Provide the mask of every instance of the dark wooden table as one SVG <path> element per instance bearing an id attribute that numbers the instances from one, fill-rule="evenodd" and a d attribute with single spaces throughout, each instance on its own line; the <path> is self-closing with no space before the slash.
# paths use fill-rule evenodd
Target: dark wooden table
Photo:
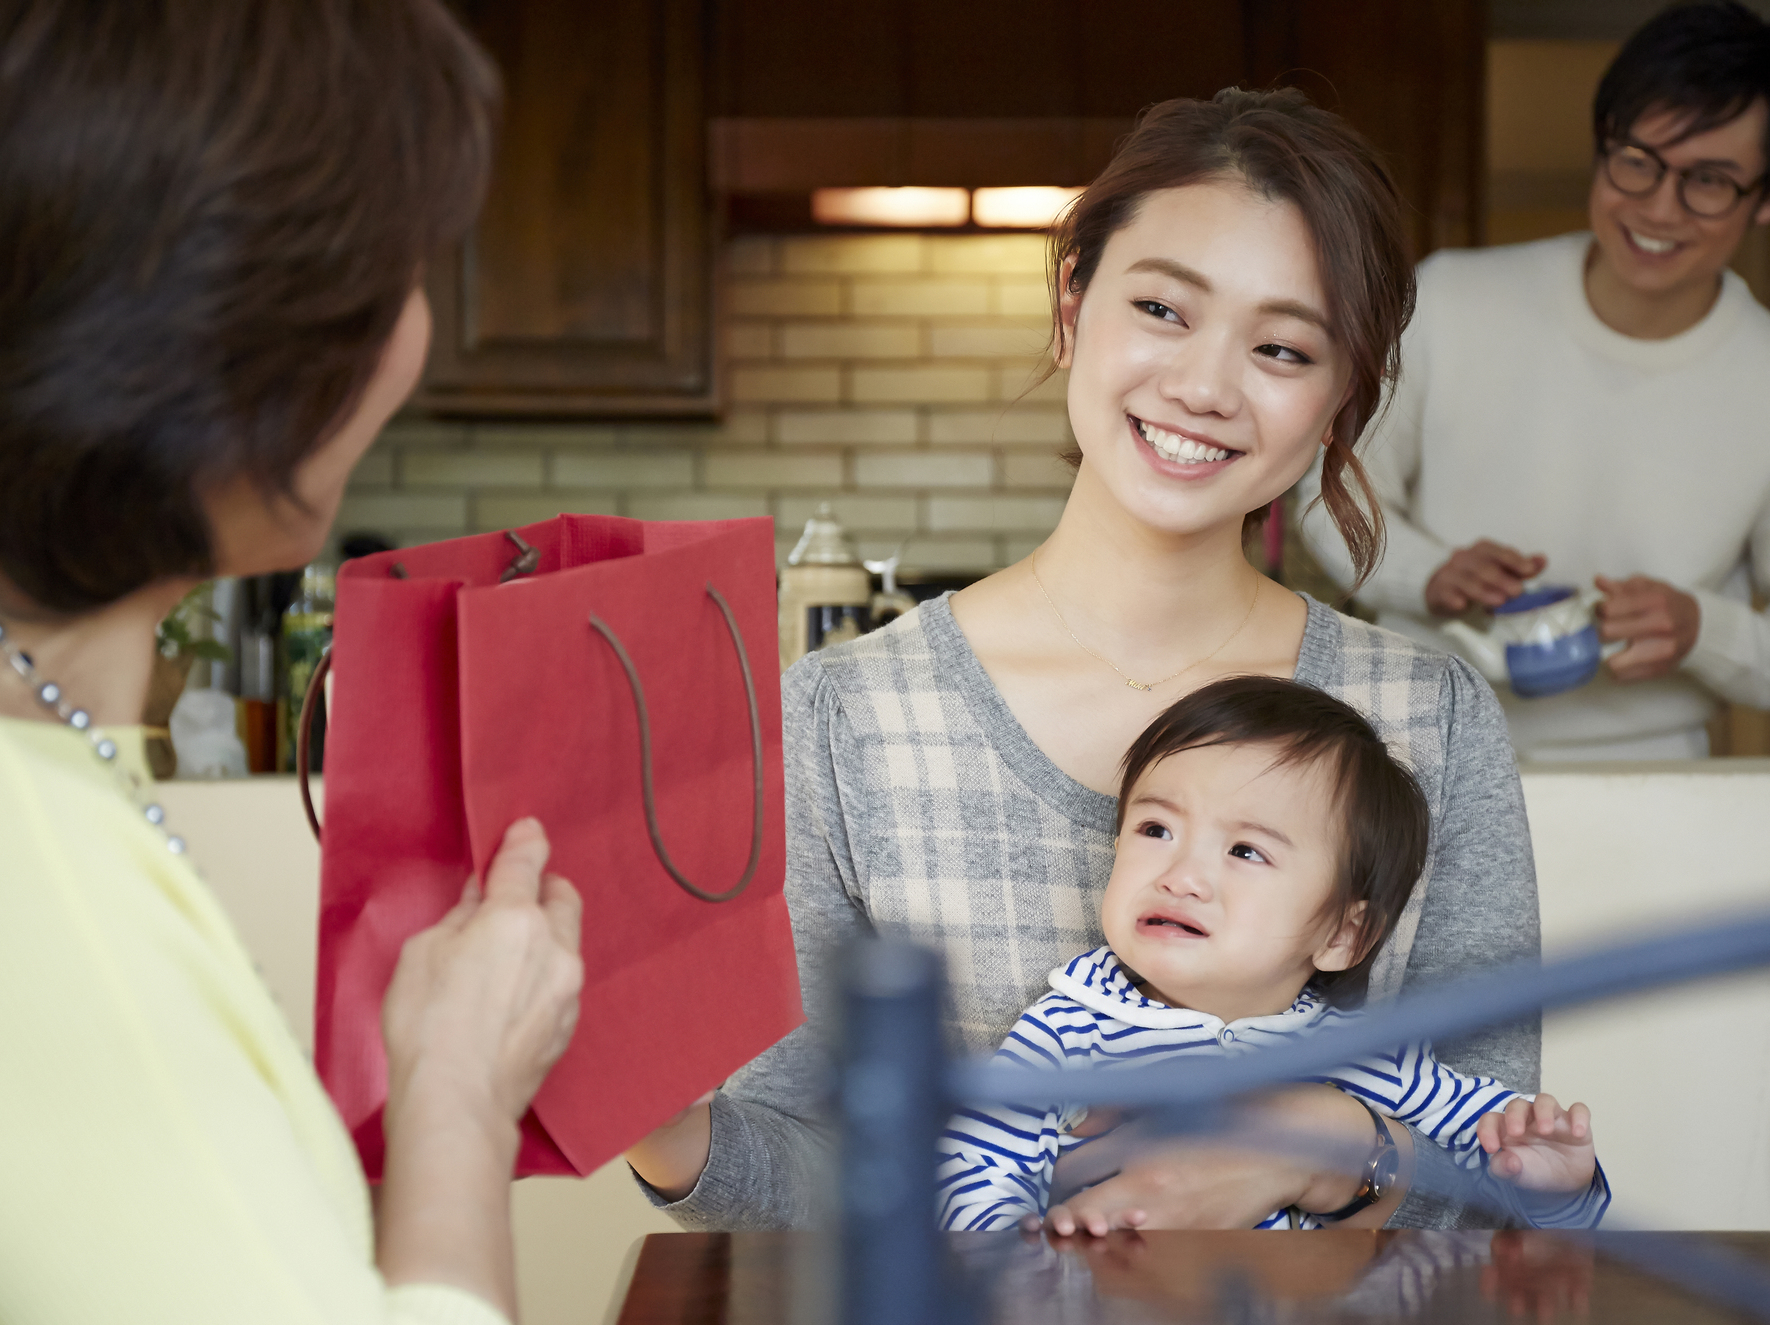
<path id="1" fill-rule="evenodd" d="M 1016 1234 L 953 1235 L 957 1273 L 991 1325 L 1167 1325 L 1215 1325 L 1238 1320 L 1300 1322 L 1439 1322 L 1582 1321 L 1597 1325 L 1729 1325 L 1759 1318 L 1724 1309 L 1639 1267 L 1647 1235 L 1611 1234 L 1597 1246 L 1584 1235 L 1541 1232 L 1457 1233 L 1328 1231 L 1297 1234 L 1250 1232 L 1133 1232 L 1050 1244 Z M 652 1234 L 645 1239 L 617 1325 L 832 1325 L 830 1282 L 835 1243 L 818 1234 Z M 1770 1234 L 1675 1234 L 1679 1254 L 1717 1252 L 1743 1257 L 1770 1274 Z"/>

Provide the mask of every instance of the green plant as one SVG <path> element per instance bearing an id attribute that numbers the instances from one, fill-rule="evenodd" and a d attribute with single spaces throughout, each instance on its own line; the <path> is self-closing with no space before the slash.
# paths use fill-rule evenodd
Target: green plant
<path id="1" fill-rule="evenodd" d="M 193 628 L 200 620 L 219 621 L 219 617 L 200 600 L 204 586 L 200 586 L 186 595 L 157 627 L 156 636 L 159 655 L 169 658 L 188 657 L 226 663 L 232 658 L 231 650 L 218 640 L 196 636 Z"/>

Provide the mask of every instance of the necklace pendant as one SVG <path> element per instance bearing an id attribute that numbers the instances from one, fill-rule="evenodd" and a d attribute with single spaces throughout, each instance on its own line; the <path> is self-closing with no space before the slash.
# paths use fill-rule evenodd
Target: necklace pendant
<path id="1" fill-rule="evenodd" d="M 1144 684 L 1127 678 L 1126 683 L 1129 687 L 1139 691 L 1148 691 L 1152 689 L 1151 685 Z"/>

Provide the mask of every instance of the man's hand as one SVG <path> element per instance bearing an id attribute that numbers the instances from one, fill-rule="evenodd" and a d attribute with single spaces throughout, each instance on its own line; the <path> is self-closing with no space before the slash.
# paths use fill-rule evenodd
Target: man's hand
<path id="1" fill-rule="evenodd" d="M 1540 1093 L 1533 1101 L 1516 1097 L 1503 1112 L 1490 1112 L 1477 1121 L 1477 1138 L 1490 1158 L 1489 1173 L 1529 1192 L 1578 1192 L 1590 1185 L 1595 1172 L 1595 1156 L 1588 1107 L 1578 1103 L 1564 1110 L 1552 1096 Z"/>
<path id="2" fill-rule="evenodd" d="M 1448 560 L 1433 573 L 1425 589 L 1425 605 L 1434 616 L 1455 617 L 1473 606 L 1496 607 L 1523 592 L 1523 582 L 1541 573 L 1546 566 L 1546 557 L 1540 554 L 1527 555 L 1511 547 L 1488 540 L 1482 540 L 1470 546 L 1456 550 Z"/>
<path id="3" fill-rule="evenodd" d="M 1603 641 L 1628 640 L 1630 645 L 1608 660 L 1608 666 L 1618 681 L 1639 681 L 1660 677 L 1675 670 L 1696 644 L 1701 624 L 1701 606 L 1694 597 L 1663 582 L 1638 575 L 1618 582 L 1599 575 L 1594 582 L 1606 596 L 1596 609 Z"/>

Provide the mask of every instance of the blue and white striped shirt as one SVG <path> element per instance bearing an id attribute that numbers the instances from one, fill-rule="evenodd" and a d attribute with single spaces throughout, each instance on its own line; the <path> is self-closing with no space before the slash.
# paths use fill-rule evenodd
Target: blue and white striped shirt
<path id="1" fill-rule="evenodd" d="M 1032 1066 L 1074 1071 L 1155 1062 L 1174 1057 L 1250 1052 L 1361 1015 L 1332 1007 L 1308 988 L 1283 1013 L 1224 1022 L 1215 1016 L 1156 1002 L 1140 993 L 1110 948 L 1102 946 L 1050 973 L 1051 991 L 1021 1015 L 996 1056 Z M 1009 1228 L 1025 1215 L 1045 1212 L 1053 1167 L 1060 1154 L 1086 1140 L 1072 1133 L 1087 1115 L 1082 1106 L 1026 1107 L 963 1108 L 949 1123 L 939 1145 L 939 1222 L 944 1229 L 981 1230 Z M 1424 1043 L 1348 1064 L 1321 1078 L 1442 1145 L 1464 1168 L 1481 1169 L 1487 1158 L 1476 1136 L 1476 1121 L 1485 1113 L 1503 1109 L 1518 1095 L 1491 1078 L 1463 1076 L 1440 1063 Z M 1609 1204 L 1610 1192 L 1600 1168 L 1590 1188 L 1560 1206 L 1532 1215 L 1539 1227 L 1594 1227 Z M 1259 1222 L 1258 1228 L 1324 1227 L 1314 1216 L 1278 1211 Z"/>

